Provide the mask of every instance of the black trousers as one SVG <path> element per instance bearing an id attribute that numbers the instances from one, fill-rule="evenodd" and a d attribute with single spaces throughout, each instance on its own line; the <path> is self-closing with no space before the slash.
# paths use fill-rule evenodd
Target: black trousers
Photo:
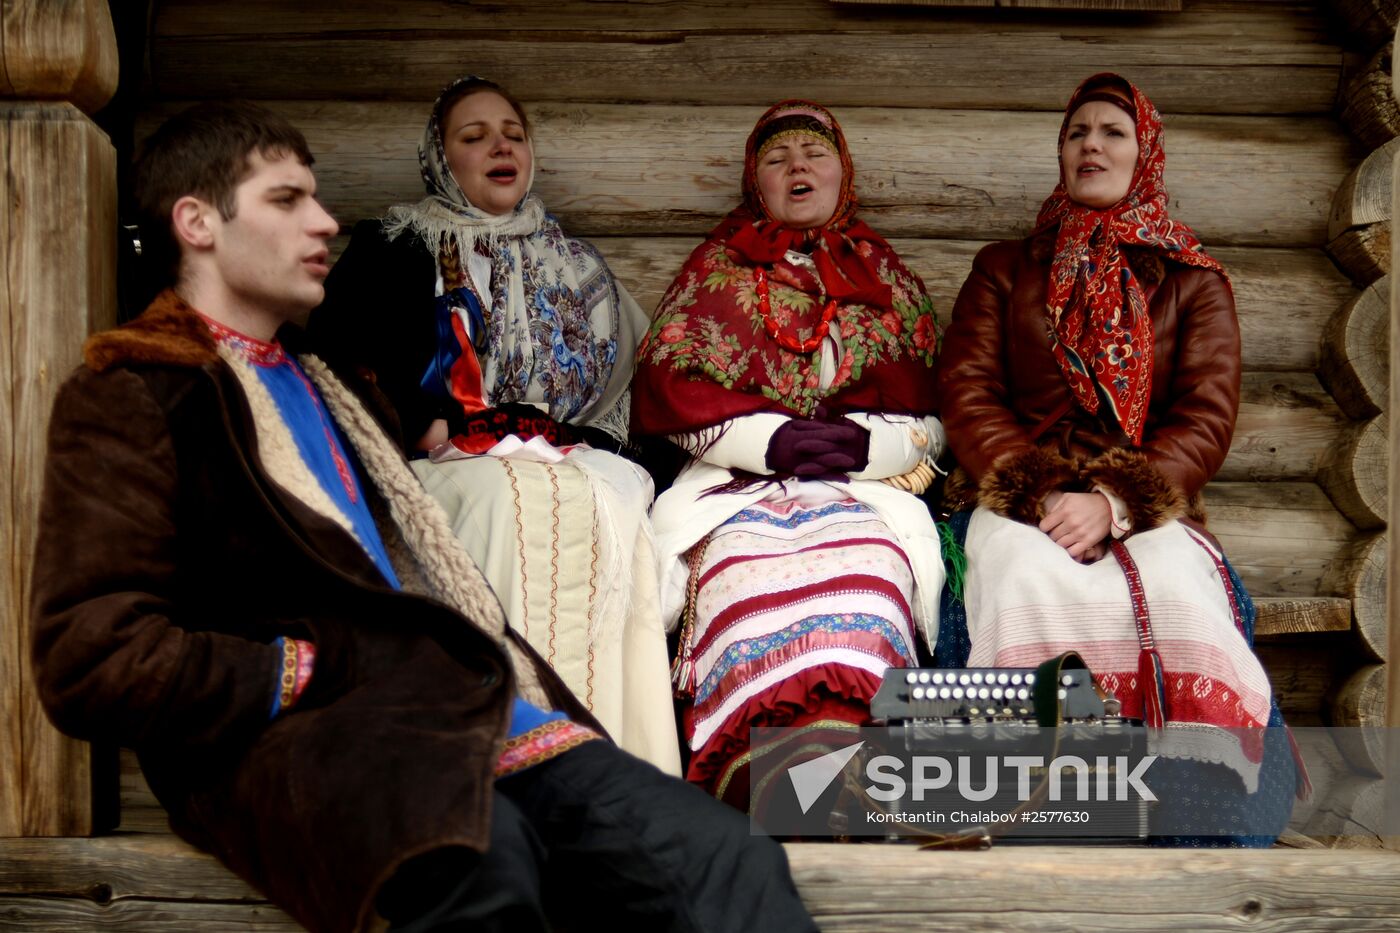
<path id="1" fill-rule="evenodd" d="M 817 929 L 797 896 L 782 847 L 766 836 L 751 836 L 747 816 L 603 741 L 593 741 L 495 783 L 489 850 L 483 854 L 459 848 L 437 850 L 408 861 L 382 889 L 376 907 L 395 933 L 438 931 L 675 931 L 679 933 L 806 933 Z"/>

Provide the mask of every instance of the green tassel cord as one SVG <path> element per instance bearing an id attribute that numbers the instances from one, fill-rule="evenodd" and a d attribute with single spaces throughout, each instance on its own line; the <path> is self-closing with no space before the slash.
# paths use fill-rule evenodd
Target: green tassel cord
<path id="1" fill-rule="evenodd" d="M 946 585 L 956 602 L 963 602 L 967 567 L 967 559 L 965 549 L 958 544 L 950 524 L 939 521 L 936 526 L 940 537 L 941 553 L 946 571 Z"/>

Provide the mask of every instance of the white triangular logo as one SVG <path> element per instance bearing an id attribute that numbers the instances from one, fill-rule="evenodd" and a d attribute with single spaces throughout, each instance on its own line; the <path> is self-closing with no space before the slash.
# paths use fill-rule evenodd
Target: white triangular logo
<path id="1" fill-rule="evenodd" d="M 804 815 L 863 745 L 862 741 L 790 768 L 789 773 L 799 804 Z"/>

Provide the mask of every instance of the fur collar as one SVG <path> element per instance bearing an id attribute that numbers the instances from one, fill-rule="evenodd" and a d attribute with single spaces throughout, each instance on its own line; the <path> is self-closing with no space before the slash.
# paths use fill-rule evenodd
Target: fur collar
<path id="1" fill-rule="evenodd" d="M 215 339 L 192 308 L 169 289 L 159 294 L 139 317 L 117 328 L 92 335 L 84 345 L 84 360 L 89 369 L 100 372 L 125 364 L 162 364 L 189 367 L 202 367 L 218 361 Z"/>

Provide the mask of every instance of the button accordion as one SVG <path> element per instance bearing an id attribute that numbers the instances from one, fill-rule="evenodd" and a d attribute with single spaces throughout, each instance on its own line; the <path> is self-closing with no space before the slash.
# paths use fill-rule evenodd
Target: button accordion
<path id="1" fill-rule="evenodd" d="M 1097 685 L 1090 671 L 1058 659 L 1039 668 L 888 669 L 871 706 L 873 724 L 887 728 L 892 751 L 906 760 L 948 763 L 956 777 L 943 786 L 925 786 L 922 801 L 895 800 L 892 809 L 909 813 L 921 811 L 927 829 L 927 810 L 966 818 L 939 823 L 944 830 L 981 830 L 1011 842 L 1058 844 L 1130 844 L 1143 842 L 1148 834 L 1148 800 L 1122 790 L 1129 770 L 1147 756 L 1146 733 L 1140 721 L 1123 718 L 1120 701 Z M 969 792 L 991 788 L 995 769 L 995 795 L 969 799 Z M 959 768 L 973 767 L 973 780 L 964 783 Z M 1044 762 L 1038 767 L 1008 765 L 1033 759 Z M 1052 762 L 1070 762 L 1063 768 L 1050 766 Z"/>

